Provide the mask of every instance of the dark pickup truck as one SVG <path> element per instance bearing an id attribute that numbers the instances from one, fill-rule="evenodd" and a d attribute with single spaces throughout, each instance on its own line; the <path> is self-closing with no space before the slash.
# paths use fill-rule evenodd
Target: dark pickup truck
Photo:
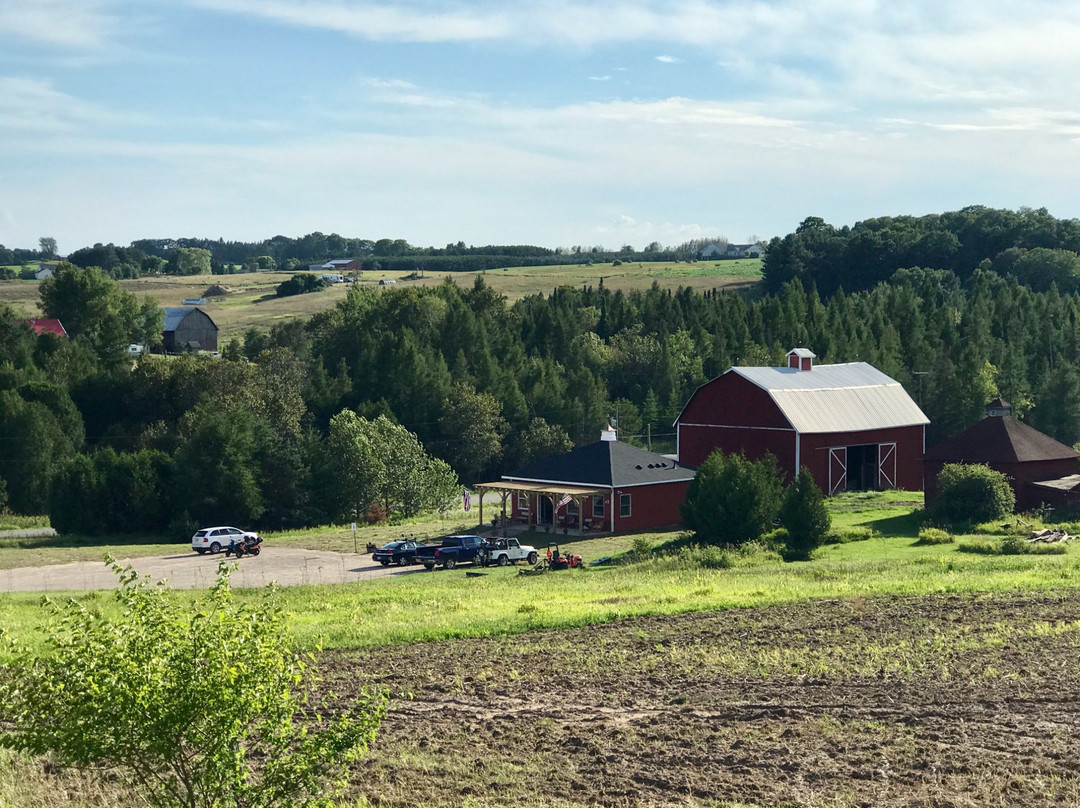
<path id="1" fill-rule="evenodd" d="M 439 545 L 417 547 L 416 558 L 427 570 L 432 570 L 438 565 L 445 569 L 453 569 L 458 563 L 472 563 L 480 567 L 486 563 L 488 550 L 485 538 L 473 535 L 455 535 L 444 537 Z"/>

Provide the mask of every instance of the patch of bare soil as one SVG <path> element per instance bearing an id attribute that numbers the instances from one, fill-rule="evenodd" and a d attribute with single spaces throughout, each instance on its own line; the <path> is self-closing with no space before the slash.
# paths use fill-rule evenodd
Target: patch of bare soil
<path id="1" fill-rule="evenodd" d="M 782 607 L 633 620 L 564 631 L 544 631 L 511 638 L 441 642 L 323 656 L 321 668 L 328 686 L 344 700 L 364 686 L 386 687 L 396 697 L 372 752 L 353 774 L 350 793 L 380 806 L 698 805 L 951 807 L 1080 805 L 1080 593 L 816 601 Z"/>

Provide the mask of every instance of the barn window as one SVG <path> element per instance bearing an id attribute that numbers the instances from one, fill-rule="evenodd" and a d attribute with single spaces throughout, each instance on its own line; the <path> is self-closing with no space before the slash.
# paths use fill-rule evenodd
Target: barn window
<path id="1" fill-rule="evenodd" d="M 524 512 L 529 512 L 529 496 L 525 493 L 519 493 L 517 499 L 517 506 L 519 511 Z"/>
<path id="2" fill-rule="evenodd" d="M 594 518 L 604 518 L 604 499 L 602 495 L 597 495 L 592 497 L 592 514 Z"/>
<path id="3" fill-rule="evenodd" d="M 620 494 L 620 517 L 629 517 L 631 514 L 631 494 Z"/>

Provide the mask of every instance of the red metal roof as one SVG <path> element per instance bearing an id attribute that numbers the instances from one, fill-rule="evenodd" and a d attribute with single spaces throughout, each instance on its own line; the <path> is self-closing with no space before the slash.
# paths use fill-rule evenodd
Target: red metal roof
<path id="1" fill-rule="evenodd" d="M 28 318 L 23 321 L 27 323 L 32 327 L 37 334 L 49 333 L 64 337 L 68 336 L 66 330 L 60 321 L 55 318 Z"/>

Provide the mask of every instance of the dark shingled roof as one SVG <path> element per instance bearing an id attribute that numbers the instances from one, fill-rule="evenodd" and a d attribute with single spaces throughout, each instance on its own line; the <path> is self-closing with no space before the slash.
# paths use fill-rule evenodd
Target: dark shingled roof
<path id="1" fill-rule="evenodd" d="M 1027 425 L 1010 417 L 991 417 L 983 419 L 965 431 L 926 451 L 924 460 L 948 462 L 987 463 L 1009 463 L 1067 459 L 1080 457 L 1076 451 Z"/>
<path id="2" fill-rule="evenodd" d="M 662 455 L 647 451 L 616 440 L 601 440 L 561 455 L 546 457 L 502 478 L 506 480 L 556 482 L 586 486 L 616 487 L 689 480 L 695 476 L 694 470 Z"/>

